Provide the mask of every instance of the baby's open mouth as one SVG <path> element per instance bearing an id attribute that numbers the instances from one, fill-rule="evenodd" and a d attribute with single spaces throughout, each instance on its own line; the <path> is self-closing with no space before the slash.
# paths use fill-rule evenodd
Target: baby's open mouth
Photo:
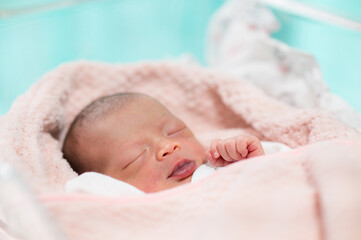
<path id="1" fill-rule="evenodd" d="M 183 179 L 188 177 L 192 175 L 196 169 L 197 167 L 196 163 L 193 161 L 187 159 L 183 159 L 179 161 L 175 164 L 175 165 L 172 172 L 168 177 L 168 178 Z"/>

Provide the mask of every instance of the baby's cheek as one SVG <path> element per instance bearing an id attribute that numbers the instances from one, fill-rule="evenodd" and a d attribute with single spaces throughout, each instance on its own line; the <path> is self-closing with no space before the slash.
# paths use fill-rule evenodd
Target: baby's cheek
<path id="1" fill-rule="evenodd" d="M 144 172 L 140 175 L 133 179 L 133 185 L 137 187 L 141 190 L 147 193 L 151 192 L 155 192 L 164 189 L 165 181 L 160 173 L 152 171 L 146 171 L 148 172 Z"/>

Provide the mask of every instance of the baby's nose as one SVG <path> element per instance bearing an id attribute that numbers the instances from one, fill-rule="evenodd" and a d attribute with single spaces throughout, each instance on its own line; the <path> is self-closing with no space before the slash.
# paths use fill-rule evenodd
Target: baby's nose
<path id="1" fill-rule="evenodd" d="M 161 147 L 160 147 L 156 157 L 157 157 L 157 160 L 161 161 L 165 159 L 167 156 L 171 154 L 175 151 L 180 149 L 180 147 L 179 143 L 175 142 L 169 142 L 161 144 Z"/>

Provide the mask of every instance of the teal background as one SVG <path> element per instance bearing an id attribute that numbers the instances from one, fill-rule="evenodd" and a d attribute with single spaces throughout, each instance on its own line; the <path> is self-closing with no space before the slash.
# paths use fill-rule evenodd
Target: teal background
<path id="1" fill-rule="evenodd" d="M 24 92 L 41 76 L 61 63 L 73 60 L 83 59 L 112 62 L 134 62 L 140 60 L 178 57 L 186 52 L 191 53 L 200 61 L 204 62 L 203 56 L 206 27 L 211 16 L 224 1 L 220 0 L 204 1 L 182 0 L 104 0 L 73 6 L 69 8 L 23 16 L 0 19 L 0 115 L 7 112 L 13 100 L 20 94 Z M 0 7 L 14 6 L 9 4 Z"/>
<path id="2" fill-rule="evenodd" d="M 7 112 L 11 104 L 18 95 L 24 92 L 39 78 L 45 73 L 64 62 L 82 59 L 123 63 L 151 59 L 161 59 L 178 57 L 185 53 L 191 53 L 200 62 L 205 65 L 204 52 L 205 48 L 206 28 L 211 15 L 223 4 L 224 0 L 102 0 L 72 6 L 60 9 L 0 18 L 0 115 Z M 290 15 L 281 11 L 273 10 L 282 23 L 282 29 L 272 36 L 292 46 L 306 51 L 313 54 L 319 62 L 325 79 L 331 90 L 344 98 L 361 113 L 361 97 L 359 93 L 361 89 L 361 34 L 356 32 Z M 330 9 L 337 9 L 361 17 L 361 2 L 357 0 L 341 1 L 331 0 L 303 1 L 302 2 L 319 6 L 326 6 Z M 6 9 L 13 9 L 17 10 L 45 3 L 60 2 L 60 0 L 20 0 L 16 1 L 0 0 L 0 11 Z"/>

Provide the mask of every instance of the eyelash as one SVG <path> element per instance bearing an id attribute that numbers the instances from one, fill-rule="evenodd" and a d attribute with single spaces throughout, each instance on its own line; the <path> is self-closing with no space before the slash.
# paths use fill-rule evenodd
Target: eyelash
<path id="1" fill-rule="evenodd" d="M 124 165 L 123 171 L 125 169 L 130 165 L 136 161 L 141 157 L 142 157 L 142 155 L 146 152 L 146 148 L 144 151 L 143 150 L 141 154 L 140 154 L 132 160 L 125 166 Z"/>
<path id="2" fill-rule="evenodd" d="M 177 133 L 187 128 L 185 126 L 181 128 L 178 128 L 175 130 L 170 131 L 167 135 L 169 136 Z"/>

